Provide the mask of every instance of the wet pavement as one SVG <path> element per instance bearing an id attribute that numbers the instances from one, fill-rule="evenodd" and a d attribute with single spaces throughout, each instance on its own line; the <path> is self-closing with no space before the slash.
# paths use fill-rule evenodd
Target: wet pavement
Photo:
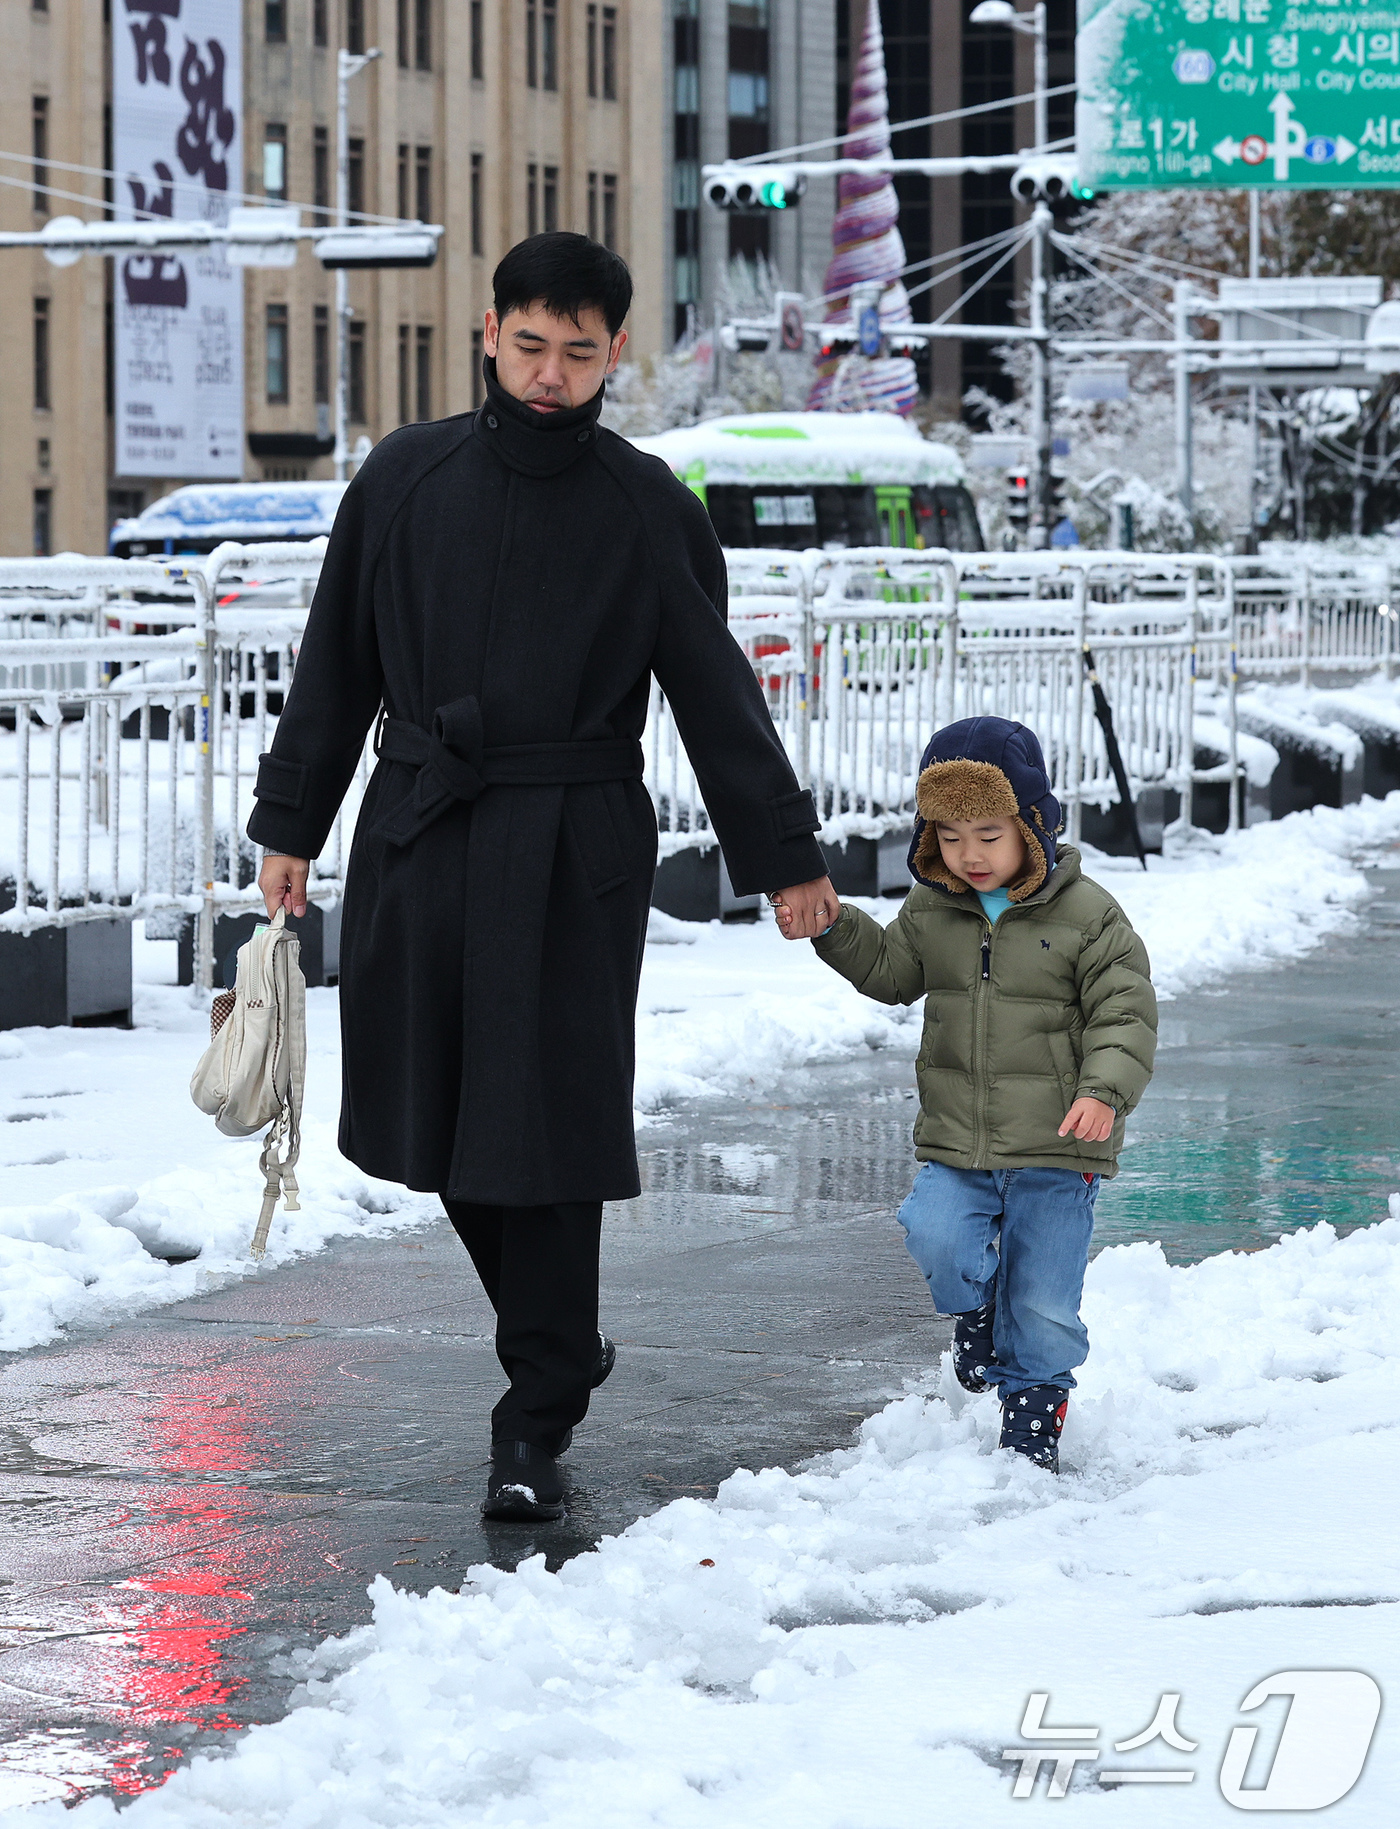
<path id="1" fill-rule="evenodd" d="M 4 1362 L 0 1482 L 0 1806 L 103 1789 L 120 1797 L 157 1784 L 172 1764 L 286 1708 L 311 1644 L 367 1620 L 366 1582 L 381 1571 L 405 1588 L 457 1587 L 471 1563 L 544 1553 L 553 1566 L 681 1493 L 708 1494 L 736 1466 L 788 1465 L 847 1440 L 859 1421 L 929 1367 L 947 1341 L 892 1219 L 910 1181 L 911 1061 L 882 1054 L 849 1066 L 795 1071 L 779 1093 L 680 1110 L 642 1133 L 643 1199 L 610 1210 L 605 1226 L 603 1322 L 619 1341 L 618 1365 L 569 1457 L 570 1519 L 538 1530 L 481 1524 L 487 1413 L 500 1388 L 487 1307 L 450 1228 L 333 1247 L 316 1258 Z M 1116 1180 L 1101 1195 L 1098 1245 L 1159 1237 L 1175 1260 L 1272 1240 L 1282 1230 L 1323 1217 L 1348 1227 L 1379 1218 L 1400 1178 L 1396 1112 L 1400 1059 L 1400 868 L 1371 873 L 1379 893 L 1359 934 L 1328 942 L 1311 959 L 1165 1005 L 1159 1071 Z"/>

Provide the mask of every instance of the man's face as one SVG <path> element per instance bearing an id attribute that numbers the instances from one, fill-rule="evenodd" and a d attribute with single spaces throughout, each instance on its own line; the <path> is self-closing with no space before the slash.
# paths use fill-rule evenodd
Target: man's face
<path id="1" fill-rule="evenodd" d="M 605 377 L 613 372 L 628 335 L 624 329 L 611 338 L 602 312 L 592 305 L 581 308 L 578 320 L 554 315 L 537 302 L 524 310 L 510 309 L 502 322 L 492 308 L 485 313 L 484 351 L 496 360 L 498 380 L 505 391 L 543 415 L 585 404 L 596 394 Z"/>

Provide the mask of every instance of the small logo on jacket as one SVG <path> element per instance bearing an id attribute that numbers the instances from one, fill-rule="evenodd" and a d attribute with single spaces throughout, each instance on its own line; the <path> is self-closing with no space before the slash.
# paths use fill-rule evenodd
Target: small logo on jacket
<path id="1" fill-rule="evenodd" d="M 1051 943 L 1046 939 L 1042 938 L 1040 944 L 1044 950 L 1051 950 Z"/>

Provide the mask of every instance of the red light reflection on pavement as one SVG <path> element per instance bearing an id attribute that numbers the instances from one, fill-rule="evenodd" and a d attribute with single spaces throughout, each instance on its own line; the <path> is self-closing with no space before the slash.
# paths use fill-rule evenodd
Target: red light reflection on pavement
<path id="1" fill-rule="evenodd" d="M 109 1587 L 91 1606 L 86 1629 L 65 1632 L 82 1666 L 65 1674 L 64 1689 L 89 1713 L 122 1729 L 118 1737 L 91 1738 L 88 1730 L 37 1731 L 6 1744 L 0 1773 L 0 1807 L 47 1797 L 73 1802 L 98 1789 L 129 1797 L 160 1786 L 184 1753 L 166 1743 L 161 1728 L 189 1722 L 204 1732 L 232 1732 L 240 1727 L 227 1708 L 248 1679 L 225 1668 L 230 1644 L 247 1632 L 256 1597 L 249 1569 L 287 1564 L 262 1535 L 256 1547 L 247 1542 L 247 1529 L 276 1523 L 257 1494 L 222 1481 L 265 1464 L 273 1444 L 267 1406 L 248 1394 L 249 1378 L 235 1375 L 211 1391 L 208 1367 L 187 1374 L 194 1389 L 162 1392 L 153 1412 L 132 1416 L 128 1463 L 179 1477 L 168 1487 L 146 1482 L 141 1506 L 112 1514 L 114 1528 L 137 1529 L 140 1538 L 129 1561 L 157 1564 Z"/>

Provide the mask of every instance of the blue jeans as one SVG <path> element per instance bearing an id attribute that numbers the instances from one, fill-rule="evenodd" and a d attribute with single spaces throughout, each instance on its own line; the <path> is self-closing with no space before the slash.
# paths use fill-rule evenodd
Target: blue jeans
<path id="1" fill-rule="evenodd" d="M 995 1378 L 1002 1400 L 1038 1384 L 1074 1388 L 1073 1368 L 1084 1363 L 1089 1341 L 1079 1310 L 1100 1177 L 1053 1167 L 993 1171 L 963 1170 L 932 1161 L 923 1165 L 898 1215 L 910 1253 L 927 1280 L 937 1311 L 948 1316 L 969 1312 L 995 1298 Z"/>

